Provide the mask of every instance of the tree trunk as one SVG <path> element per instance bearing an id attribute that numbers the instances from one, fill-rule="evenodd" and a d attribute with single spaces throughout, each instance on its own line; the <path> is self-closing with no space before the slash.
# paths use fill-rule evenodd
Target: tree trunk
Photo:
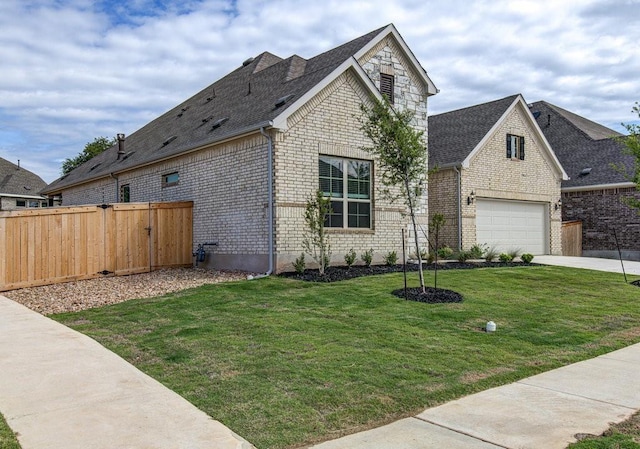
<path id="1" fill-rule="evenodd" d="M 423 270 L 422 261 L 419 244 L 419 240 L 417 231 L 417 227 L 414 209 L 414 205 L 412 200 L 410 188 L 408 180 L 409 179 L 405 179 L 405 186 L 407 194 L 409 210 L 414 234 L 414 241 L 416 249 L 416 253 L 418 258 L 419 268 L 419 274 L 420 286 L 423 293 L 426 293 Z"/>

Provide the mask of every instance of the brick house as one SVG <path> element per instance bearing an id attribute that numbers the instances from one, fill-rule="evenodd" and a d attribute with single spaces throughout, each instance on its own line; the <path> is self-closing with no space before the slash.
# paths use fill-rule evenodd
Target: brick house
<path id="1" fill-rule="evenodd" d="M 48 207 L 48 199 L 40 195 L 40 191 L 46 187 L 48 184 L 35 174 L 7 160 L 0 158 L 0 211 L 28 208 Z"/>
<path id="2" fill-rule="evenodd" d="M 624 154 L 624 146 L 614 139 L 622 134 L 557 106 L 540 100 L 530 105 L 530 109 L 534 115 L 539 125 L 571 178 L 562 182 L 562 220 L 567 221 L 582 221 L 582 247 L 584 256 L 612 258 L 618 258 L 618 252 L 615 236 L 617 236 L 623 258 L 640 261 L 640 218 L 637 211 L 625 205 L 621 199 L 628 196 L 640 198 L 640 194 L 633 183 L 628 181 L 624 175 L 612 168 L 611 164 L 623 165 L 633 170 L 634 160 L 631 156 Z"/>
<path id="3" fill-rule="evenodd" d="M 352 247 L 359 253 L 374 248 L 374 261 L 380 261 L 385 253 L 402 248 L 401 229 L 408 228 L 402 205 L 384 199 L 376 179 L 377 164 L 361 147 L 369 144 L 359 129 L 360 104 L 385 93 L 397 108 L 407 108 L 416 113 L 416 128 L 427 131 L 427 98 L 438 91 L 393 25 L 388 25 L 310 59 L 295 55 L 285 59 L 266 52 L 247 60 L 237 69 L 127 137 L 119 136 L 119 143 L 46 187 L 46 193 L 60 195 L 64 205 L 117 202 L 192 200 L 194 204 L 194 245 L 210 240 L 218 243 L 206 264 L 211 267 L 269 272 L 291 270 L 291 262 L 302 253 L 305 202 L 319 187 L 332 192 L 333 214 L 329 230 L 334 262 L 341 262 L 345 253 Z M 426 192 L 420 205 L 419 220 L 427 222 Z"/>
<path id="4" fill-rule="evenodd" d="M 522 95 L 518 94 L 498 100 L 428 117 L 429 130 L 428 143 L 430 169 L 437 169 L 429 174 L 429 214 L 442 213 L 447 222 L 441 233 L 441 242 L 455 249 L 467 249 L 476 244 L 487 245 L 501 251 L 517 250 L 534 254 L 561 254 L 561 213 L 559 206 L 561 181 L 567 178 L 566 174 L 526 104 Z"/>

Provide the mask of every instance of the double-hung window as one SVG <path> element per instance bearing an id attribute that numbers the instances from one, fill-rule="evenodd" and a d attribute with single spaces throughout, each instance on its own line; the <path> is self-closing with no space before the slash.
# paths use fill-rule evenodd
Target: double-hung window
<path id="1" fill-rule="evenodd" d="M 511 134 L 506 134 L 506 157 L 510 159 L 515 159 L 524 160 L 525 156 L 524 145 L 524 138 L 525 137 Z"/>
<path id="2" fill-rule="evenodd" d="M 371 161 L 356 160 L 325 156 L 319 156 L 319 180 L 320 188 L 325 197 L 331 197 L 331 213 L 327 218 L 325 226 L 335 228 L 371 228 L 371 173 L 372 165 Z"/>

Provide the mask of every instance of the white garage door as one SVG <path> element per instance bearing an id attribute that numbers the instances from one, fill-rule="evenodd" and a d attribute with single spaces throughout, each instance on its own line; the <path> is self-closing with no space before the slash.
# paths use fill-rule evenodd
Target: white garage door
<path id="1" fill-rule="evenodd" d="M 517 249 L 522 253 L 530 253 L 535 255 L 548 254 L 547 204 L 524 202 L 477 199 L 476 204 L 476 235 L 478 244 L 487 244 L 491 247 L 495 247 L 499 251 L 508 251 Z"/>

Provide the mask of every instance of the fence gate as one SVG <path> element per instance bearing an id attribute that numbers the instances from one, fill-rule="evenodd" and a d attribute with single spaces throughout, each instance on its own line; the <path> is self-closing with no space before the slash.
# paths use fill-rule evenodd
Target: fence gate
<path id="1" fill-rule="evenodd" d="M 127 203 L 0 212 L 0 291 L 84 279 L 113 274 L 121 275 L 145 272 L 160 268 L 192 265 L 192 202 L 173 202 L 169 203 Z"/>
<path id="2" fill-rule="evenodd" d="M 562 256 L 575 256 L 579 257 L 582 256 L 582 221 L 570 221 L 562 223 Z"/>

